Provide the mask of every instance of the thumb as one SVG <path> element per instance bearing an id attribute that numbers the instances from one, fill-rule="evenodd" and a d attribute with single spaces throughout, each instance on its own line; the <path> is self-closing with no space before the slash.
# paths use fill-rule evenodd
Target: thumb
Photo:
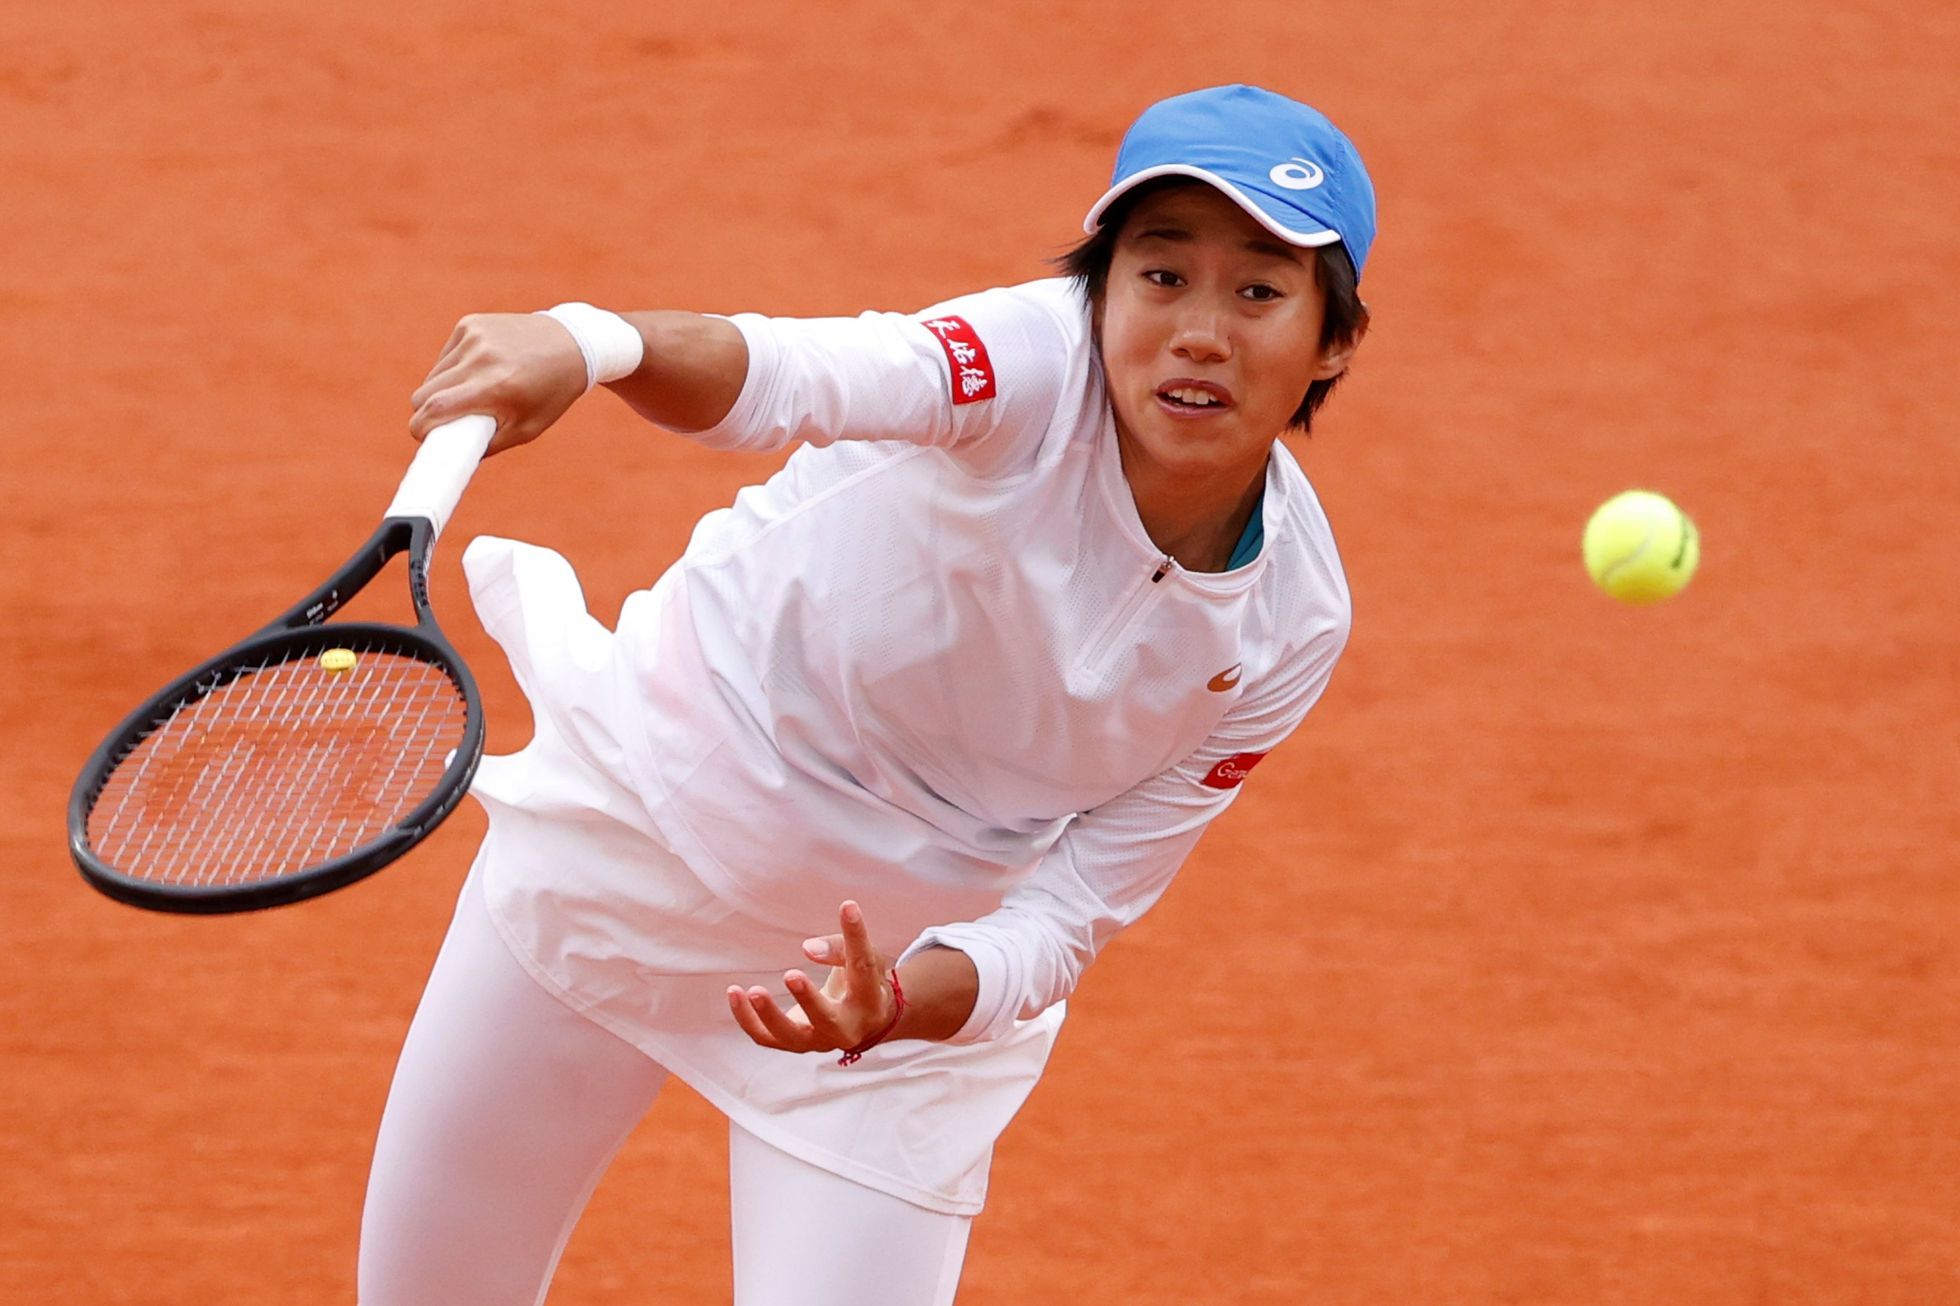
<path id="1" fill-rule="evenodd" d="M 841 965 L 844 959 L 843 937 L 840 935 L 807 938 L 803 944 L 803 951 L 810 960 L 833 965 Z"/>

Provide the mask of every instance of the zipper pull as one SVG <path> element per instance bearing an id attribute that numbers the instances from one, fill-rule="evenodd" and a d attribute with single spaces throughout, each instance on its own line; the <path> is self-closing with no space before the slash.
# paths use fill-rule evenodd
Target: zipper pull
<path id="1" fill-rule="evenodd" d="M 1167 554 L 1160 562 L 1151 579 L 1152 584 L 1160 582 L 1169 571 L 1174 564 L 1174 559 Z"/>

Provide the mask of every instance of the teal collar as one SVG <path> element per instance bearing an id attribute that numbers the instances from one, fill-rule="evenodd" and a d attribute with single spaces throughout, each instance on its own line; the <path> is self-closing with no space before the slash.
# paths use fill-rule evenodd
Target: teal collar
<path id="1" fill-rule="evenodd" d="M 1260 503 L 1256 505 L 1234 549 L 1227 566 L 1226 571 L 1235 570 L 1250 563 L 1258 557 L 1263 545 L 1263 490 Z"/>

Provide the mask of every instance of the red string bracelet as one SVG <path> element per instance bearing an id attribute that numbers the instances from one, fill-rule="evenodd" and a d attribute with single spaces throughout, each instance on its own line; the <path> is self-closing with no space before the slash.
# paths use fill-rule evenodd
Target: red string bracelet
<path id="1" fill-rule="evenodd" d="M 896 1029 L 906 1009 L 906 1001 L 897 972 L 894 968 L 889 975 L 895 1006 L 894 1014 L 886 1026 L 878 1032 L 842 1053 L 838 1065 L 850 1066 L 859 1060 L 864 1053 L 884 1040 Z"/>

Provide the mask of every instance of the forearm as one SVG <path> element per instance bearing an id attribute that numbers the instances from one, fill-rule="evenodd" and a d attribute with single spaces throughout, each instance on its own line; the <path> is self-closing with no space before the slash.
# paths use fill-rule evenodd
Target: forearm
<path id="1" fill-rule="evenodd" d="M 977 968 L 966 953 L 950 948 L 932 947 L 918 952 L 897 969 L 906 997 L 906 1010 L 891 1039 L 949 1040 L 964 1027 L 976 1004 L 979 984 Z"/>
<path id="2" fill-rule="evenodd" d="M 741 394 L 749 366 L 748 348 L 740 331 L 726 319 L 675 311 L 649 311 L 621 314 L 640 333 L 644 347 L 643 359 L 636 372 L 606 385 L 644 419 L 671 431 L 690 433 L 710 429 L 726 417 Z"/>

